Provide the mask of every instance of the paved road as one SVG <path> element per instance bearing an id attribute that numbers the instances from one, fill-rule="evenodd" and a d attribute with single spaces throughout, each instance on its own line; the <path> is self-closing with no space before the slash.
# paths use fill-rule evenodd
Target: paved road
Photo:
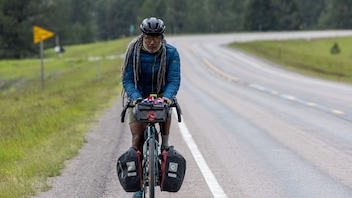
<path id="1" fill-rule="evenodd" d="M 292 197 L 352 197 L 352 86 L 315 79 L 287 71 L 275 65 L 235 50 L 228 49 L 221 46 L 232 41 L 244 41 L 256 39 L 270 39 L 304 38 L 308 40 L 316 36 L 337 36 L 343 34 L 352 35 L 352 32 L 328 32 L 277 33 L 207 35 L 201 36 L 171 37 L 168 41 L 178 47 L 182 61 L 182 84 L 178 98 L 183 110 L 183 124 L 173 123 L 170 141 L 187 159 L 187 174 L 182 188 L 177 194 L 173 193 L 158 192 L 158 197 L 269 197 L 273 198 Z M 130 146 L 130 136 L 127 125 L 118 122 L 121 105 L 118 99 L 114 106 L 106 111 L 96 127 L 88 136 L 88 142 L 75 159 L 69 162 L 62 176 L 53 179 L 53 189 L 41 194 L 37 197 L 131 197 L 131 193 L 124 193 L 117 180 L 115 168 L 116 158 Z"/>

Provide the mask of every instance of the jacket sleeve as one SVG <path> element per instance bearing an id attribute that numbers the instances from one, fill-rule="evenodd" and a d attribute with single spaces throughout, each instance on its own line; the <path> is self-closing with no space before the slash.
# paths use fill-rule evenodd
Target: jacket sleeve
<path id="1" fill-rule="evenodd" d="M 166 80 L 166 84 L 164 93 L 163 97 L 170 99 L 172 101 L 173 101 L 173 97 L 176 96 L 177 93 L 179 89 L 180 85 L 181 76 L 180 71 L 180 58 L 177 50 L 175 48 L 172 54 L 171 53 L 171 58 L 169 62 L 168 71 Z"/>
<path id="2" fill-rule="evenodd" d="M 124 89 L 127 94 L 128 98 L 132 101 L 134 101 L 138 99 L 138 98 L 142 98 L 141 94 L 140 93 L 136 88 L 136 86 L 134 80 L 134 75 L 132 62 L 130 57 L 128 61 L 128 63 L 123 74 L 122 75 L 122 84 Z"/>

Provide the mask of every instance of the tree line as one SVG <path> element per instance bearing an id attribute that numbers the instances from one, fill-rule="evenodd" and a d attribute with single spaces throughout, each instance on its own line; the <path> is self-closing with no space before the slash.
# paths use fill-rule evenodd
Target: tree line
<path id="1" fill-rule="evenodd" d="M 201 33 L 218 33 L 248 31 L 276 31 L 330 29 L 351 29 L 352 23 L 352 0 L 231 0 L 204 0 L 200 1 L 190 0 L 83 0 L 0 0 L 0 59 L 18 59 L 32 57 L 38 54 L 38 48 L 33 42 L 33 24 L 54 32 L 57 37 L 44 42 L 46 47 L 53 47 L 58 44 L 67 45 L 89 43 L 99 41 L 106 41 L 123 37 L 139 34 L 139 23 L 146 17 L 154 16 L 163 19 L 167 27 L 166 34 Z"/>

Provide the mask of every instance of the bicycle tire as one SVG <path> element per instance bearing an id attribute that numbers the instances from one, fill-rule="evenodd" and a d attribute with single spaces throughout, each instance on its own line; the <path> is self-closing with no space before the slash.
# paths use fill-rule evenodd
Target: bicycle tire
<path id="1" fill-rule="evenodd" d="M 149 144 L 149 182 L 148 180 L 149 188 L 149 196 L 150 198 L 154 198 L 155 194 L 155 139 L 151 138 L 150 137 Z"/>

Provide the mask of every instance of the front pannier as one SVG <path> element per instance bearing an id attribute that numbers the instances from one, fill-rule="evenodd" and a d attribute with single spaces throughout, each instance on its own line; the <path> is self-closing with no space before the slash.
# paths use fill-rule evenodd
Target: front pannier
<path id="1" fill-rule="evenodd" d="M 184 179 L 186 168 L 186 161 L 182 155 L 177 151 L 175 150 L 173 146 L 170 146 L 170 147 L 162 152 L 161 173 L 161 183 L 160 185 L 161 191 L 176 192 L 181 188 Z"/>
<path id="2" fill-rule="evenodd" d="M 141 190 L 142 186 L 142 176 L 141 153 L 140 151 L 136 151 L 135 149 L 131 147 L 131 148 L 119 157 L 117 161 L 117 173 L 119 181 L 121 185 L 126 192 L 135 192 Z"/>

